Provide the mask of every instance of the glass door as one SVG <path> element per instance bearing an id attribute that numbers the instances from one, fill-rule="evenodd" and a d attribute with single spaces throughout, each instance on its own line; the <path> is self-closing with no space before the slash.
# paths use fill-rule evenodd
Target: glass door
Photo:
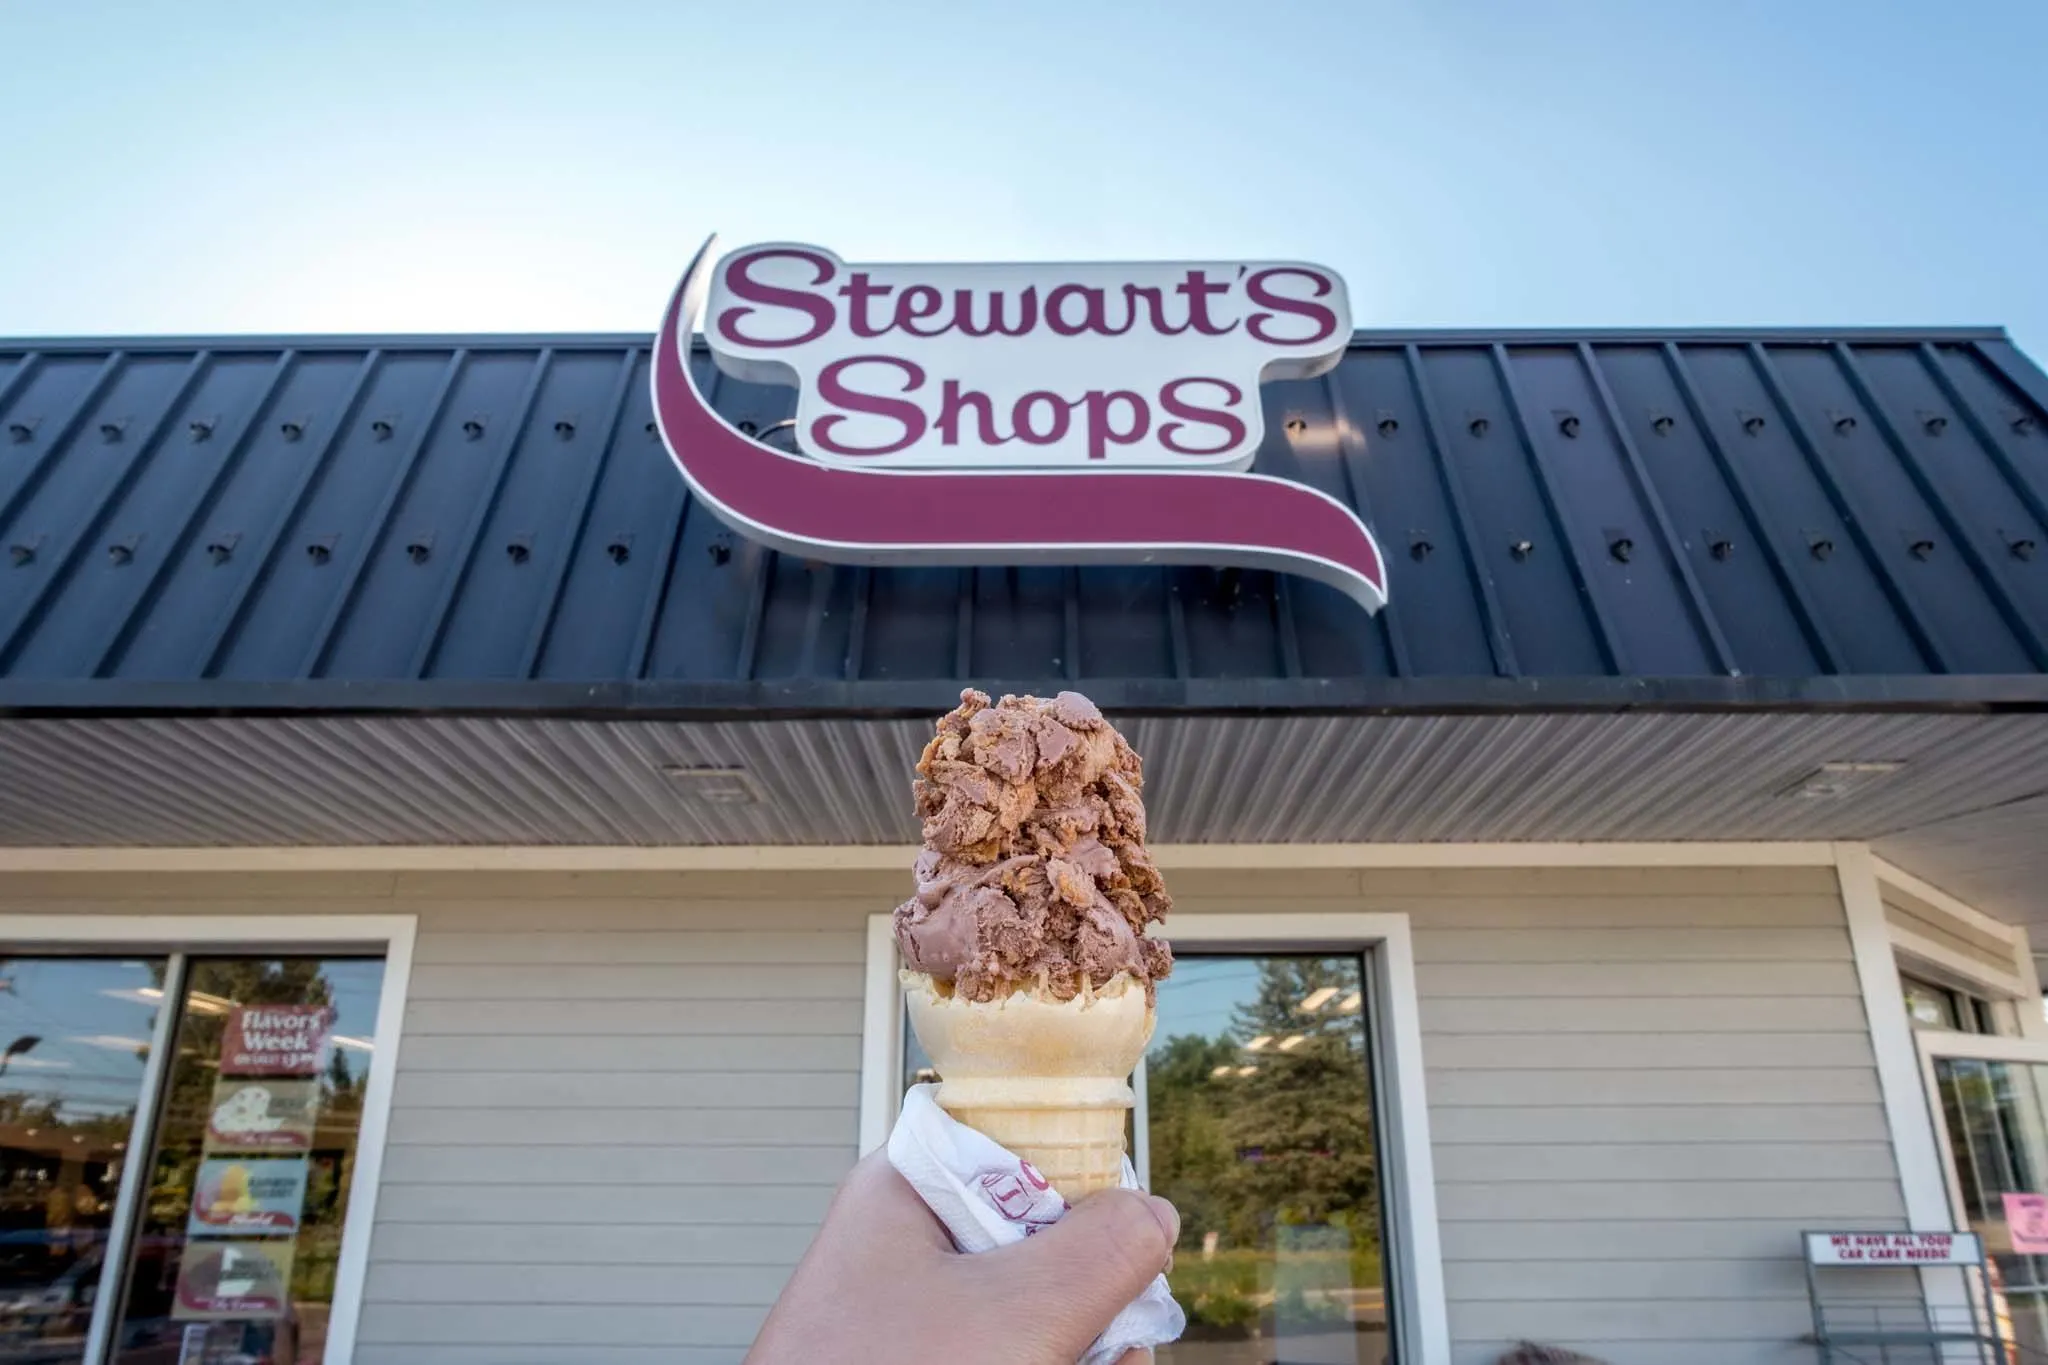
<path id="1" fill-rule="evenodd" d="M 1399 1359 L 1390 1327 L 1379 1148 L 1364 958 L 1359 955 L 1203 954 L 1180 952 L 1172 975 L 1157 988 L 1157 1030 L 1133 1083 L 1139 1094 L 1128 1143 L 1142 1179 L 1179 1209 L 1183 1224 L 1168 1281 L 1189 1319 L 1183 1339 L 1157 1351 L 1159 1365 L 1390 1365 Z M 905 1086 L 940 1079 L 905 1021 L 902 1039 Z"/>
<path id="2" fill-rule="evenodd" d="M 1921 1046 L 1940 1111 L 1939 1133 L 1958 1223 L 1983 1237 L 1995 1307 L 2005 1340 L 2017 1342 L 2025 1359 L 2048 1358 L 2048 1047 L 2020 1040 L 1923 1033 Z"/>
<path id="3" fill-rule="evenodd" d="M 1152 1190 L 1176 1204 L 1183 1227 L 1169 1281 L 1190 1322 L 1183 1339 L 1158 1351 L 1160 1365 L 1383 1365 L 1394 1358 L 1390 1340 L 1378 1148 L 1362 958 L 1358 956 L 1261 955 L 1183 956 L 1158 992 L 1158 1024 L 1142 1072 L 1146 1173 Z"/>

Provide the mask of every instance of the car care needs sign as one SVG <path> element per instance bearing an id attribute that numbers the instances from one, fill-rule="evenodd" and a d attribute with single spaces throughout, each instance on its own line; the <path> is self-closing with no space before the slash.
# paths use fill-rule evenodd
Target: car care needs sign
<path id="1" fill-rule="evenodd" d="M 1340 361 L 1352 328 L 1343 280 L 1327 268 L 1296 262 L 979 265 L 852 264 L 819 247 L 774 243 L 726 255 L 713 276 L 705 335 L 720 370 L 744 381 L 796 384 L 798 443 L 819 461 L 858 466 L 1244 468 L 1264 437 L 1258 386 L 1267 379 L 1314 377 Z"/>
<path id="2" fill-rule="evenodd" d="M 1811 1265 L 1824 1266 L 1975 1265 L 1983 1263 L 1982 1244 L 1974 1233 L 1920 1232 L 1863 1232 L 1810 1232 L 1804 1235 L 1806 1258 Z"/>
<path id="3" fill-rule="evenodd" d="M 1285 261 L 1101 264 L 884 265 L 846 262 L 827 248 L 777 243 L 717 255 L 708 241 L 675 289 L 655 343 L 650 388 L 659 435 L 699 503 L 741 535 L 810 560 L 861 565 L 1165 564 L 1261 568 L 1319 578 L 1375 611 L 1387 600 L 1380 550 L 1352 507 L 1316 486 L 1250 469 L 1266 435 L 1260 388 L 1267 380 L 1313 378 L 1337 365 L 1350 338 L 1351 318 L 1343 280 L 1323 266 Z M 796 387 L 796 417 L 780 446 L 726 420 L 707 397 L 692 351 L 700 322 L 713 366 L 737 379 Z"/>

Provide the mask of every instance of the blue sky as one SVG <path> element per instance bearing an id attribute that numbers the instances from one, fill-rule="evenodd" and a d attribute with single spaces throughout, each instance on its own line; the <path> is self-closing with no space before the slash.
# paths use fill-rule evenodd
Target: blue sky
<path id="1" fill-rule="evenodd" d="M 1453 0 L 1201 3 L 571 3 L 14 3 L 0 18 L 0 334 L 650 329 L 666 290 L 701 237 L 810 239 L 855 260 L 1307 256 L 1345 273 L 1360 326 L 2004 323 L 2036 356 L 2048 356 L 2047 5 L 2035 0 L 1939 5 L 1892 0 Z"/>

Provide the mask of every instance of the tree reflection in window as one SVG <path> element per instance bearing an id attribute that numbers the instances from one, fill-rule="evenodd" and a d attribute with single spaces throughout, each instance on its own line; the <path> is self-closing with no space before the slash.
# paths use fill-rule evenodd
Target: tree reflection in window
<path id="1" fill-rule="evenodd" d="M 1185 1344 L 1161 1351 L 1162 1365 L 1183 1359 L 1209 1365 L 1250 1365 L 1307 1351 L 1318 1361 L 1376 1365 L 1387 1352 L 1379 1179 L 1360 958 L 1344 957 L 1187 958 L 1159 991 L 1159 1027 L 1146 1061 L 1151 1187 L 1179 1207 L 1183 1227 L 1170 1282 L 1191 1320 Z"/>

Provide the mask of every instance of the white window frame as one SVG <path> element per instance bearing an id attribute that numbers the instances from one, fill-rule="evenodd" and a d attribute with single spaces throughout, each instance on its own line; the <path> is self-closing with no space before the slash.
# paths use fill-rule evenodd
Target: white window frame
<path id="1" fill-rule="evenodd" d="M 1407 915 L 1383 913 L 1277 913 L 1211 914 L 1179 912 L 1170 920 L 1171 941 L 1192 949 L 1254 953 L 1361 953 L 1371 973 L 1372 1028 L 1378 1064 L 1375 1080 L 1381 1123 L 1382 1188 L 1393 1281 L 1396 1335 L 1412 1365 L 1446 1365 L 1451 1355 L 1411 926 Z M 905 1016 L 891 916 L 873 915 L 868 922 L 860 1102 L 860 1149 L 864 1154 L 885 1144 L 901 1098 L 902 1044 Z"/>
<path id="2" fill-rule="evenodd" d="M 16 954 L 75 952 L 96 954 L 197 955 L 382 951 L 384 964 L 367 1086 L 364 1097 L 323 1360 L 324 1365 L 350 1365 L 358 1331 L 417 927 L 415 915 L 247 916 L 109 915 L 0 915 L 0 939 Z M 143 1147 L 169 1058 L 168 1040 L 177 1004 L 167 990 L 128 1148 L 135 1158 L 125 1164 L 111 1235 L 124 1243 L 135 1219 L 150 1153 Z M 85 1362 L 94 1365 L 110 1356 L 122 1258 L 108 1257 L 95 1303 Z"/>

